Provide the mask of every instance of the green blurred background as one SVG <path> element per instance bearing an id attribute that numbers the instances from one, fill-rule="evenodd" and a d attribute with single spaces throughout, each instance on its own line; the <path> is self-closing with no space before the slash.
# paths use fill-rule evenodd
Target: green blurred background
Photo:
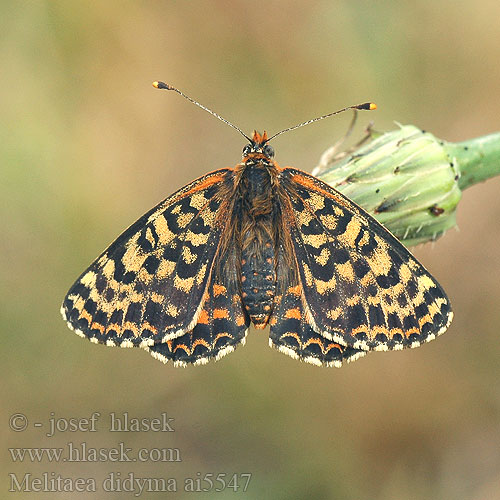
<path id="1" fill-rule="evenodd" d="M 199 496 L 182 492 L 184 479 L 212 473 L 253 473 L 248 492 L 203 493 L 202 498 L 293 499 L 500 499 L 500 345 L 498 340 L 500 307 L 500 219 L 499 179 L 467 190 L 458 209 L 459 231 L 451 231 L 435 244 L 414 248 L 415 254 L 443 285 L 454 304 L 455 319 L 445 336 L 417 350 L 374 354 L 341 369 L 323 369 L 299 363 L 267 347 L 267 332 L 250 331 L 247 345 L 215 364 L 179 369 L 159 363 L 141 350 L 122 350 L 93 345 L 70 332 L 59 315 L 60 302 L 75 278 L 125 227 L 167 195 L 206 171 L 236 164 L 244 144 L 240 135 L 174 94 L 156 91 L 150 83 L 158 78 L 170 82 L 250 133 L 253 129 L 273 131 L 359 101 L 375 100 L 380 110 L 360 116 L 362 124 L 374 119 L 377 130 L 392 129 L 394 120 L 417 125 L 448 141 L 460 141 L 500 129 L 500 2 L 490 0 L 397 2 L 327 1 L 126 1 L 74 1 L 0 2 L 1 220 L 0 321 L 3 353 L 1 385 L 2 498 L 8 496 L 9 472 L 40 477 L 43 472 L 97 479 L 98 493 L 17 493 L 15 498 L 133 498 L 131 493 L 103 493 L 99 484 L 111 472 L 178 479 L 178 499 Z M 94 447 L 161 447 L 180 448 L 181 463 L 12 463 L 7 447 L 63 447 L 70 441 Z M 274 144 L 278 162 L 311 171 L 322 152 L 344 133 L 350 118 L 343 115 L 283 136 Z M 151 419 L 167 411 L 176 432 L 108 433 L 109 412 Z M 62 433 L 46 437 L 49 416 L 86 418 L 96 410 L 102 414 L 97 433 Z M 9 429 L 9 415 L 21 412 L 29 418 L 28 430 L 16 433 Z M 141 499 L 164 498 L 166 493 L 143 493 Z"/>

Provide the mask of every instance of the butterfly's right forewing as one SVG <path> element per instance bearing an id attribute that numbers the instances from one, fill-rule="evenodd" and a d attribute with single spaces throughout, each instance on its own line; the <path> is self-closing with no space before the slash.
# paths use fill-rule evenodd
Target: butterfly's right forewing
<path id="1" fill-rule="evenodd" d="M 96 342 L 124 346 L 146 346 L 180 336 L 195 326 L 207 295 L 206 291 L 220 239 L 222 223 L 220 213 L 224 200 L 219 194 L 232 170 L 224 169 L 209 174 L 196 180 L 175 193 L 142 217 L 128 229 L 82 274 L 69 291 L 63 303 L 62 312 L 70 327 L 80 334 Z"/>

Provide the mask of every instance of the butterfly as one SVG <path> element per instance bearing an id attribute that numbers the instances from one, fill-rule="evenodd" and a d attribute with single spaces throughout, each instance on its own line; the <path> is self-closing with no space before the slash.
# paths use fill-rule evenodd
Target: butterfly
<path id="1" fill-rule="evenodd" d="M 304 171 L 289 167 L 282 168 L 275 162 L 271 139 L 284 132 L 340 112 L 331 113 L 284 130 L 271 137 L 256 131 L 249 138 L 237 127 L 176 89 L 161 82 L 154 82 L 155 87 L 175 91 L 236 129 L 248 140 L 242 152 L 242 160 L 235 167 L 216 170 L 197 179 L 168 197 L 134 223 L 105 250 L 76 281 L 65 296 L 61 311 L 70 329 L 93 342 L 113 346 L 142 348 L 163 362 L 173 361 L 174 365 L 203 364 L 212 359 L 218 360 L 244 342 L 251 322 L 257 330 L 270 326 L 269 345 L 294 358 L 317 365 L 340 367 L 373 351 L 411 348 L 433 339 L 447 329 L 453 316 L 448 298 L 439 284 L 393 235 L 365 211 L 335 189 Z M 374 109 L 374 104 L 368 103 L 344 109 Z"/>

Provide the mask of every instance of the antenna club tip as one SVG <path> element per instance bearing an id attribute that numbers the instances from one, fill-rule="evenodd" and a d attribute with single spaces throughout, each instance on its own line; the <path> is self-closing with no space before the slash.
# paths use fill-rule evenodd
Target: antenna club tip
<path id="1" fill-rule="evenodd" d="M 377 105 L 376 104 L 372 102 L 367 102 L 369 103 L 366 103 L 356 106 L 356 109 L 363 110 L 375 110 L 377 109 Z"/>
<path id="2" fill-rule="evenodd" d="M 172 87 L 165 83 L 160 81 L 154 81 L 152 84 L 154 88 L 172 90 Z"/>

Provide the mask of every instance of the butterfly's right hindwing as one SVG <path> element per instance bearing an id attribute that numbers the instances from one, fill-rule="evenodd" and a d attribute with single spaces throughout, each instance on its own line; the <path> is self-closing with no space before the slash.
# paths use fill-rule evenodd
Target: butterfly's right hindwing
<path id="1" fill-rule="evenodd" d="M 344 362 L 350 362 L 366 355 L 366 351 L 343 345 L 326 338 L 313 330 L 308 321 L 307 314 L 302 299 L 303 289 L 299 284 L 288 288 L 284 293 L 276 298 L 271 324 L 269 342 L 270 346 L 296 359 L 320 366 L 330 366 L 341 367 Z"/>
<path id="2" fill-rule="evenodd" d="M 219 194 L 230 173 L 230 168 L 213 172 L 200 178 L 173 194 L 142 217 L 123 233 L 80 277 L 70 289 L 63 303 L 62 313 L 71 328 L 81 335 L 89 338 L 95 342 L 125 346 L 147 346 L 180 336 L 194 327 L 201 311 L 220 238 L 221 228 L 220 209 L 224 201 Z"/>

